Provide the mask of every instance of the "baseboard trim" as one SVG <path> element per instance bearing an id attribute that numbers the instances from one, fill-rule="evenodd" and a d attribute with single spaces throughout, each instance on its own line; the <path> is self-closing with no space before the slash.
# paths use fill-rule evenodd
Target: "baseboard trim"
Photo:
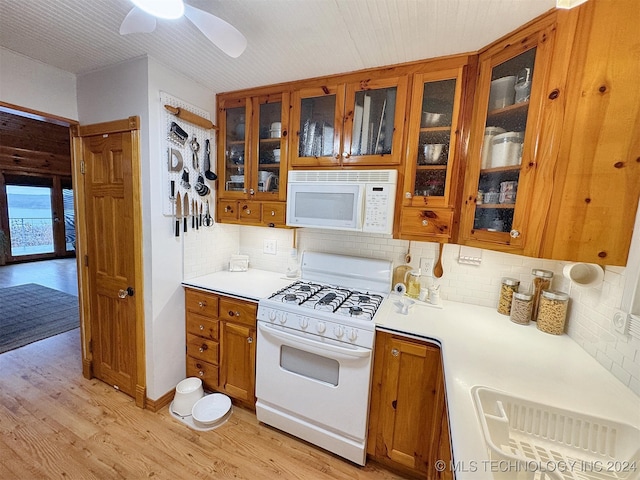
<path id="1" fill-rule="evenodd" d="M 170 404 L 173 399 L 175 391 L 174 388 L 156 400 L 152 400 L 146 397 L 145 408 L 153 412 L 157 412 L 165 406 Z"/>

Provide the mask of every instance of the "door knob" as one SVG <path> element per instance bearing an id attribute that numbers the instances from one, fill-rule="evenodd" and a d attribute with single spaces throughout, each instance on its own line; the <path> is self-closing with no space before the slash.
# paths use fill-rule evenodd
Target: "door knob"
<path id="1" fill-rule="evenodd" d="M 134 294 L 134 290 L 132 287 L 128 287 L 126 290 L 122 289 L 121 288 L 118 292 L 118 297 L 122 299 L 126 298 L 128 296 L 133 296 Z"/>

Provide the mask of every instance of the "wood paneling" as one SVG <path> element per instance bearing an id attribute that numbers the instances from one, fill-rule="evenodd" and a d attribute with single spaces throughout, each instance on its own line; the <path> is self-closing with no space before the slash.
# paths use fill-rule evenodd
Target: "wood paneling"
<path id="1" fill-rule="evenodd" d="M 22 173 L 35 173 L 71 176 L 70 138 L 69 127 L 12 114 L 0 110 L 0 170 Z"/>

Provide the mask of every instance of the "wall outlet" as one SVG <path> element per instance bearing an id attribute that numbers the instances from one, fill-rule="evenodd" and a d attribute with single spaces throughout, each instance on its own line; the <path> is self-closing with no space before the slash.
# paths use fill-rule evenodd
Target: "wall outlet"
<path id="1" fill-rule="evenodd" d="M 273 239 L 265 239 L 263 242 L 263 253 L 265 254 L 276 255 L 277 251 L 277 240 Z"/>
<path id="2" fill-rule="evenodd" d="M 433 277 L 433 274 L 434 260 L 430 258 L 420 258 L 420 265 L 419 265 L 422 274 L 429 277 Z"/>
<path id="3" fill-rule="evenodd" d="M 614 330 L 622 335 L 627 335 L 629 327 L 629 319 L 630 321 L 629 315 L 624 312 L 618 309 L 615 313 L 612 321 Z"/>

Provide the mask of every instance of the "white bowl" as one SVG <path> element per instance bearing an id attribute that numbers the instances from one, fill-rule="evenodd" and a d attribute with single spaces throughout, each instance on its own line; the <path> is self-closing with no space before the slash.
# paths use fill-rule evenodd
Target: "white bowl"
<path id="1" fill-rule="evenodd" d="M 213 393 L 202 398 L 196 402 L 192 409 L 192 418 L 195 424 L 200 426 L 209 427 L 214 425 L 222 420 L 226 420 L 226 416 L 229 412 L 231 408 L 231 401 L 229 397 L 220 393 Z"/>
<path id="2" fill-rule="evenodd" d="M 194 377 L 190 377 L 178 383 L 172 404 L 171 405 L 171 410 L 179 416 L 186 416 L 191 415 L 193 406 L 204 396 L 204 393 L 201 379 Z"/>
<path id="3" fill-rule="evenodd" d="M 441 157 L 443 149 L 445 145 L 443 144 L 425 144 L 422 146 L 423 152 L 423 164 L 436 164 L 441 163 Z"/>

